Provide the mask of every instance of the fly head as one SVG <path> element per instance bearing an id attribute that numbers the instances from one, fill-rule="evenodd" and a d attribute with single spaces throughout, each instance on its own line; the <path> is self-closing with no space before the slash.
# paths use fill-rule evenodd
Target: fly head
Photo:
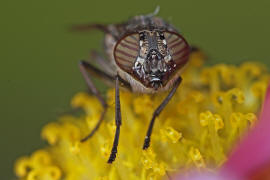
<path id="1" fill-rule="evenodd" d="M 177 71 L 185 65 L 188 59 L 190 48 L 186 41 L 182 36 L 175 32 L 164 31 L 156 30 L 142 30 L 142 31 L 130 34 L 121 39 L 117 44 L 115 48 L 114 53 L 115 60 L 118 66 L 123 70 L 128 73 L 137 80 L 141 82 L 145 87 L 150 88 L 157 90 L 162 87 L 164 87 Z"/>

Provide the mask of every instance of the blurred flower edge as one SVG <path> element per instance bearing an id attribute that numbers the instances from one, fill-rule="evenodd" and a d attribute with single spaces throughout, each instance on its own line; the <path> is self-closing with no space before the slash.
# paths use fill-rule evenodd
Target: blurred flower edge
<path id="1" fill-rule="evenodd" d="M 176 174 L 186 174 L 191 169 L 206 173 L 231 172 L 230 168 L 237 164 L 241 158 L 236 159 L 240 151 L 233 148 L 248 134 L 243 143 L 239 145 L 239 150 L 248 141 L 256 129 L 252 130 L 255 123 L 259 125 L 266 115 L 261 116 L 259 123 L 257 123 L 257 117 L 261 109 L 270 77 L 264 66 L 253 62 L 246 62 L 238 66 L 232 65 L 219 64 L 209 67 L 204 65 L 205 57 L 203 53 L 198 51 L 191 54 L 189 64 L 182 75 L 183 81 L 172 100 L 157 119 L 152 136 L 151 147 L 145 151 L 141 149 L 147 128 L 145 124 L 149 123 L 155 107 L 157 107 L 167 93 L 156 96 L 144 94 L 140 95 L 124 91 L 120 92 L 123 125 L 121 127 L 119 147 L 116 161 L 111 165 L 106 163 L 111 149 L 115 129 L 114 122 L 114 89 L 109 89 L 106 95 L 109 108 L 104 121 L 95 135 L 86 142 L 81 143 L 80 139 L 87 135 L 93 128 L 102 112 L 102 107 L 96 98 L 83 92 L 75 95 L 71 102 L 72 107 L 84 109 L 84 113 L 77 115 L 63 115 L 58 121 L 47 124 L 42 130 L 41 137 L 48 142 L 47 146 L 31 154 L 17 159 L 14 166 L 15 173 L 18 179 L 27 180 L 56 180 L 63 179 L 67 180 L 96 179 L 168 179 Z M 235 176 L 244 176 L 246 169 L 238 169 L 239 173 Z"/>
<path id="2" fill-rule="evenodd" d="M 268 88 L 259 121 L 256 125 L 246 136 L 235 148 L 229 156 L 228 159 L 222 166 L 219 170 L 213 173 L 202 172 L 192 171 L 185 175 L 180 174 L 174 179 L 183 180 L 187 179 L 192 180 L 223 180 L 227 179 L 236 180 L 242 180 L 246 179 L 255 180 L 263 180 L 270 179 L 270 144 L 269 140 L 270 136 L 270 111 L 269 113 L 270 105 L 270 84 Z"/>

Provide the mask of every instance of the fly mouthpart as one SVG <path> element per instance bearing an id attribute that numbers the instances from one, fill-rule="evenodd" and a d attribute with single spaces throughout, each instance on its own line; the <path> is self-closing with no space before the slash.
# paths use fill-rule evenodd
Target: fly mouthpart
<path id="1" fill-rule="evenodd" d="M 156 77 L 153 77 L 151 80 L 151 82 L 156 82 L 160 81 L 160 79 Z"/>
<path id="2" fill-rule="evenodd" d="M 162 82 L 161 82 L 160 78 L 154 77 L 152 77 L 150 81 L 151 82 L 151 86 L 156 90 L 160 87 L 162 86 Z"/>
<path id="3" fill-rule="evenodd" d="M 154 90 L 157 90 L 162 86 L 161 81 L 155 81 L 157 82 L 152 82 L 151 86 L 152 84 L 152 88 L 154 88 Z"/>

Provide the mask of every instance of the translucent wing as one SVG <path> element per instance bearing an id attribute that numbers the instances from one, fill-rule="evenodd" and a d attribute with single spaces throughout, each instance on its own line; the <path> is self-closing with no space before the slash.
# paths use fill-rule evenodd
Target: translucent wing
<path id="1" fill-rule="evenodd" d="M 138 33 L 134 33 L 126 36 L 119 40 L 115 47 L 114 52 L 114 57 L 117 65 L 122 69 L 127 72 L 132 72 L 132 68 L 134 64 L 139 53 L 139 35 Z"/>
<path id="2" fill-rule="evenodd" d="M 188 57 L 190 52 L 190 48 L 188 44 L 184 38 L 180 35 L 178 33 L 172 32 L 164 32 L 164 34 L 170 53 L 172 57 L 173 62 L 175 63 L 177 67 L 185 65 L 188 60 Z"/>

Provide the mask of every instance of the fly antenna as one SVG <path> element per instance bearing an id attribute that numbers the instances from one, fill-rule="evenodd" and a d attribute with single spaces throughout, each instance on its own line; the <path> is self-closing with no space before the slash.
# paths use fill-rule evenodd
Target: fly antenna
<path id="1" fill-rule="evenodd" d="M 159 4 L 155 9 L 153 13 L 148 14 L 145 16 L 151 17 L 155 16 L 159 13 L 160 9 L 160 8 Z"/>

